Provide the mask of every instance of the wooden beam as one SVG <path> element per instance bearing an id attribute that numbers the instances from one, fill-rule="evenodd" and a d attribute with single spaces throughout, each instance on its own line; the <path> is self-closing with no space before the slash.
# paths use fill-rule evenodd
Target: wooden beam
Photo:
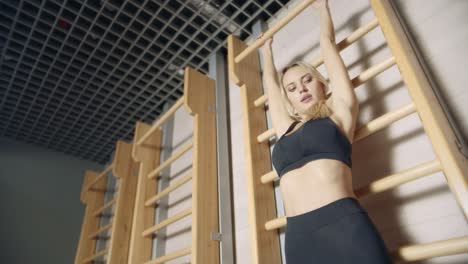
<path id="1" fill-rule="evenodd" d="M 139 163 L 138 179 L 133 220 L 131 235 L 128 264 L 140 264 L 150 260 L 152 255 L 152 238 L 142 237 L 142 232 L 148 227 L 153 225 L 155 220 L 155 208 L 151 207 L 145 207 L 144 202 L 157 193 L 157 179 L 149 180 L 147 176 L 149 172 L 159 166 L 160 162 L 160 155 L 162 135 L 161 129 L 158 128 L 148 139 L 146 139 L 144 144 L 138 145 L 134 144 L 132 150 L 132 156 L 135 161 Z M 141 122 L 137 122 L 135 132 L 134 141 L 137 142 L 151 127 L 151 126 Z"/>
<path id="2" fill-rule="evenodd" d="M 114 211 L 113 224 L 111 231 L 109 245 L 109 252 L 107 260 L 107 263 L 123 264 L 128 263 L 128 256 L 130 244 L 130 239 L 131 229 L 135 204 L 135 199 L 138 176 L 133 174 L 134 169 L 138 164 L 132 160 L 132 144 L 119 140 L 116 145 L 116 150 L 113 165 L 114 174 L 119 180 L 119 189 L 116 195 L 116 206 Z"/>
<path id="3" fill-rule="evenodd" d="M 264 108 L 255 107 L 254 100 L 262 95 L 262 83 L 259 60 L 256 52 L 249 55 L 239 63 L 235 63 L 234 58 L 248 47 L 247 45 L 231 34 L 228 38 L 228 49 L 229 75 L 232 81 L 239 85 L 241 90 L 244 139 L 246 149 L 245 153 L 249 219 L 252 263 L 256 264 L 269 263 L 281 263 L 279 236 L 276 232 L 270 232 L 264 229 L 264 223 L 271 219 L 276 217 L 276 212 L 273 183 L 266 184 L 262 184 L 261 180 L 261 176 L 271 171 L 271 164 L 270 151 L 268 142 L 262 143 L 257 143 L 257 136 L 267 130 L 267 123 Z"/>
<path id="4" fill-rule="evenodd" d="M 191 264 L 203 264 L 207 263 L 214 264 L 219 264 L 219 242 L 212 239 L 211 235 L 215 232 L 219 232 L 218 211 L 218 190 L 216 140 L 216 114 L 215 85 L 214 81 L 203 74 L 193 69 L 187 67 L 185 70 L 184 83 L 184 95 L 185 99 L 184 106 L 194 118 L 193 146 L 192 185 L 193 190 L 192 195 L 192 245 Z"/>
<path id="5" fill-rule="evenodd" d="M 99 218 L 95 217 L 93 214 L 95 210 L 103 205 L 104 201 L 104 192 L 96 192 L 88 191 L 88 187 L 90 182 L 95 182 L 94 187 L 105 189 L 107 182 L 107 178 L 100 178 L 97 182 L 96 180 L 99 176 L 99 172 L 90 171 L 86 171 L 83 182 L 82 189 L 81 198 L 82 202 L 86 204 L 86 208 L 82 223 L 81 231 L 75 258 L 75 264 L 81 264 L 86 258 L 94 253 L 96 242 L 94 239 L 90 239 L 88 236 L 98 230 L 99 226 Z"/>

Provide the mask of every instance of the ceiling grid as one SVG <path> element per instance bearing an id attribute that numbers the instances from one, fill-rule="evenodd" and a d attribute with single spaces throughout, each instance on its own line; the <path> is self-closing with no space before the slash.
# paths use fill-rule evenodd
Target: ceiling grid
<path id="1" fill-rule="evenodd" d="M 135 122 L 139 120 L 151 123 L 162 113 L 164 104 L 176 101 L 183 93 L 183 68 L 189 66 L 207 74 L 209 55 L 218 51 L 225 52 L 227 36 L 233 33 L 243 40 L 250 36 L 252 23 L 259 19 L 268 20 L 287 4 L 288 0 L 236 0 L 232 1 L 178 0 L 165 1 L 161 0 L 1 0 L 0 5 L 0 136 L 34 144 L 103 164 L 108 161 L 118 139 L 132 139 Z"/>

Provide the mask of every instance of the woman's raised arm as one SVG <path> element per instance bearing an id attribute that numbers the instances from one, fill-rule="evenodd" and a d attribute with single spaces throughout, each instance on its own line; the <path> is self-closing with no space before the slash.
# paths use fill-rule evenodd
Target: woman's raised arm
<path id="1" fill-rule="evenodd" d="M 333 105 L 341 108 L 344 106 L 348 108 L 352 113 L 357 114 L 358 108 L 358 103 L 350 78 L 335 42 L 335 35 L 333 23 L 330 14 L 327 0 L 317 0 L 314 4 L 320 15 L 320 44 L 322 55 L 324 59 L 324 63 L 329 76 L 330 83 L 333 90 Z"/>
<path id="2" fill-rule="evenodd" d="M 281 87 L 278 80 L 278 76 L 277 71 L 274 65 L 272 49 L 271 47 L 272 39 L 268 39 L 263 46 L 259 48 L 261 56 L 263 57 L 264 64 L 263 67 L 263 81 L 266 92 L 268 96 L 268 105 L 273 127 L 278 136 L 284 134 L 287 129 L 294 120 L 288 114 L 283 102 L 281 91 Z"/>

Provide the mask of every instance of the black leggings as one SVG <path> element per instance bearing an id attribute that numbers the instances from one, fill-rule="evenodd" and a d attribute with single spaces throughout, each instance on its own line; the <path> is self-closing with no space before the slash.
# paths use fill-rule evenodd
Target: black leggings
<path id="1" fill-rule="evenodd" d="M 291 217 L 287 217 L 287 223 L 285 237 L 285 244 L 286 264 L 346 264 L 350 263 L 369 264 L 384 264 L 393 263 L 383 240 L 365 210 L 354 197 L 346 197 L 335 201 L 310 212 Z"/>

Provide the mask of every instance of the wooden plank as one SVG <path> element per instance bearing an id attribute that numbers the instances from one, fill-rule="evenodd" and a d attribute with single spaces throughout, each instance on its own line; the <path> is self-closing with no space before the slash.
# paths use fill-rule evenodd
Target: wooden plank
<path id="1" fill-rule="evenodd" d="M 113 171 L 115 176 L 120 179 L 116 200 L 117 198 L 116 205 L 114 212 L 113 225 L 111 231 L 109 245 L 109 252 L 107 260 L 108 263 L 117 264 L 124 264 L 128 263 L 128 257 L 130 241 L 130 235 L 133 218 L 136 190 L 138 177 L 132 173 L 137 165 L 137 163 L 132 160 L 132 145 L 123 141 L 118 141 L 116 145 L 116 152 L 115 154 Z"/>
<path id="2" fill-rule="evenodd" d="M 192 197 L 192 247 L 191 264 L 203 264 L 207 263 L 214 264 L 219 264 L 219 241 L 212 240 L 211 235 L 214 232 L 219 232 L 218 212 L 217 171 L 216 134 L 215 89 L 215 85 L 214 81 L 203 74 L 191 68 L 186 68 L 184 79 L 184 94 L 185 100 L 184 104 L 189 113 L 194 116 L 193 149 L 192 186 L 193 190 Z"/>
<path id="3" fill-rule="evenodd" d="M 256 53 L 251 54 L 240 63 L 235 63 L 234 58 L 248 46 L 233 35 L 228 36 L 228 51 L 229 71 L 230 79 L 240 86 L 241 92 L 243 123 L 243 129 L 246 151 L 245 150 L 248 202 L 249 222 L 251 246 L 252 263 L 256 264 L 271 263 L 281 263 L 279 236 L 277 232 L 272 232 L 265 230 L 264 223 L 271 219 L 276 217 L 277 213 L 275 208 L 274 189 L 273 183 L 266 184 L 262 184 L 261 180 L 261 176 L 272 170 L 271 163 L 269 144 L 268 142 L 262 143 L 257 143 L 257 136 L 267 130 L 267 124 L 264 108 L 255 107 L 254 100 L 262 95 L 262 81 L 260 73 L 261 72 L 258 57 Z"/>
<path id="4" fill-rule="evenodd" d="M 118 140 L 116 144 L 115 154 L 114 157 L 112 171 L 114 176 L 118 178 L 121 178 L 121 176 L 128 176 L 129 172 L 128 169 L 132 166 L 134 162 L 132 158 L 132 144 L 121 140 Z"/>
<path id="5" fill-rule="evenodd" d="M 86 171 L 84 178 L 82 191 L 81 196 L 82 202 L 86 204 L 85 213 L 83 218 L 80 236 L 76 252 L 75 260 L 75 264 L 81 264 L 86 258 L 94 253 L 96 242 L 94 239 L 90 239 L 88 236 L 98 230 L 99 226 L 99 218 L 95 217 L 93 214 L 96 209 L 100 207 L 104 204 L 104 193 L 100 192 L 86 191 L 87 187 L 90 182 L 94 182 L 99 176 L 99 172 L 90 171 Z M 102 178 L 94 184 L 98 188 L 105 189 L 107 184 L 107 178 Z"/>
<path id="6" fill-rule="evenodd" d="M 150 260 L 152 253 L 152 238 L 147 238 L 142 236 L 142 232 L 148 227 L 153 225 L 155 220 L 155 207 L 145 207 L 144 202 L 157 193 L 157 178 L 149 180 L 147 176 L 154 169 L 160 165 L 160 155 L 162 135 L 161 129 L 157 129 L 143 144 L 139 145 L 134 144 L 132 150 L 132 156 L 135 161 L 139 163 L 139 168 L 134 210 L 131 235 L 128 264 L 140 264 Z M 134 139 L 135 143 L 149 130 L 151 126 L 141 122 L 137 122 Z"/>
<path id="7" fill-rule="evenodd" d="M 100 172 L 100 174 L 95 178 L 91 181 L 89 183 L 87 187 L 85 188 L 88 190 L 92 189 L 94 185 L 102 179 L 104 178 L 107 179 L 107 174 L 112 170 L 113 164 L 111 164 L 107 167 L 106 167 L 104 171 Z M 94 188 L 99 189 L 99 188 L 94 187 Z"/>
<path id="8" fill-rule="evenodd" d="M 86 204 L 87 198 L 88 193 L 90 193 L 87 188 L 91 181 L 97 177 L 98 175 L 97 173 L 93 171 L 87 170 L 85 173 L 83 181 L 80 195 L 80 199 L 83 204 Z M 95 174 L 97 175 L 94 175 Z"/>
<path id="9" fill-rule="evenodd" d="M 468 182 L 466 178 L 468 173 L 468 163 L 466 159 L 458 149 L 456 143 L 456 137 L 434 93 L 421 65 L 398 17 L 389 0 L 371 0 L 371 5 L 378 19 L 383 32 L 390 48 L 396 60 L 399 69 L 417 109 L 424 128 L 432 144 L 433 149 L 438 159 L 441 163 L 448 184 L 464 214 L 468 219 Z"/>

